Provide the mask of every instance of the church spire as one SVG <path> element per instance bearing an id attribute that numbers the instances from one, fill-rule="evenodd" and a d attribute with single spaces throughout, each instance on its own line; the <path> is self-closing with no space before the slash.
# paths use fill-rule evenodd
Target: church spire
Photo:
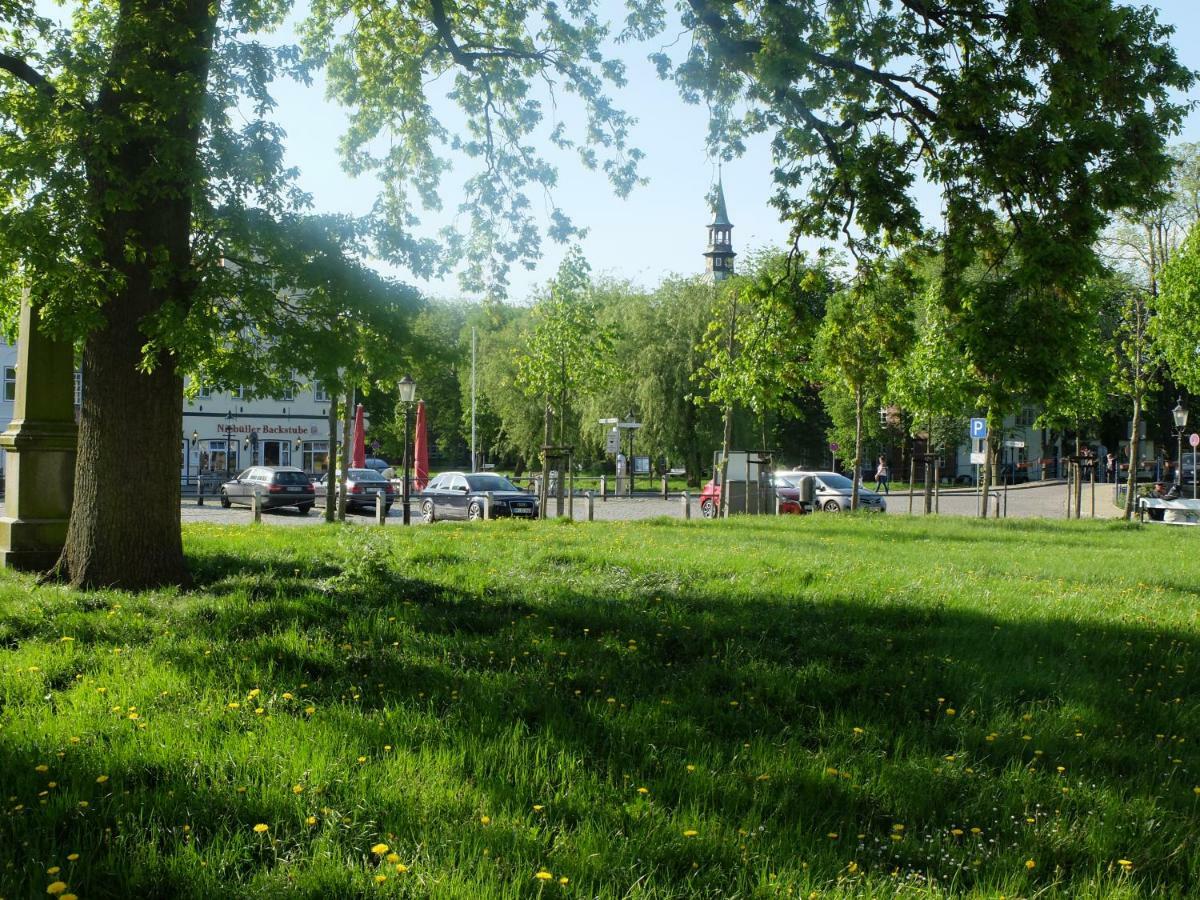
<path id="1" fill-rule="evenodd" d="M 731 236 L 732 224 L 729 220 L 723 188 L 721 173 L 719 168 L 718 181 L 713 209 L 713 221 L 708 226 L 708 245 L 703 255 L 706 257 L 706 272 L 714 281 L 722 280 L 734 274 L 734 258 L 737 254 L 732 249 Z"/>

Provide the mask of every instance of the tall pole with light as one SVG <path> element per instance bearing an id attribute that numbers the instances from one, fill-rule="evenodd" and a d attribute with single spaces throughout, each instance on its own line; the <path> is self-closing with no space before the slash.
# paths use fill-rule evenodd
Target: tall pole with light
<path id="1" fill-rule="evenodd" d="M 409 414 L 416 392 L 416 383 L 409 375 L 405 375 L 398 384 L 399 399 L 404 408 L 403 457 L 402 507 L 403 513 L 403 525 L 410 525 L 410 478 L 411 456 L 409 444 Z"/>
<path id="2" fill-rule="evenodd" d="M 1177 433 L 1176 482 L 1182 490 L 1182 439 L 1189 417 L 1189 411 L 1182 398 L 1178 397 L 1176 406 L 1172 411 L 1173 418 Z"/>

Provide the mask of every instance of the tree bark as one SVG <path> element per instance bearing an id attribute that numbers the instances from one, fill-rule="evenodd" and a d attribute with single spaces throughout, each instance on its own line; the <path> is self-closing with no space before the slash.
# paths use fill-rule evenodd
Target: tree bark
<path id="1" fill-rule="evenodd" d="M 348 499 L 348 475 L 351 463 L 352 418 L 354 407 L 355 393 L 353 389 L 345 395 L 346 399 L 343 407 L 340 464 L 338 499 L 337 508 L 337 518 L 339 522 L 345 522 L 347 513 Z"/>
<path id="2" fill-rule="evenodd" d="M 153 316 L 168 305 L 186 311 L 196 294 L 190 242 L 192 199 L 202 171 L 198 151 L 203 106 L 215 31 L 217 5 L 204 0 L 179 0 L 173 3 L 123 0 L 119 8 L 109 74 L 95 102 L 96 131 L 107 137 L 85 151 L 91 210 L 96 222 L 97 257 L 82 262 L 110 274 L 111 289 L 101 297 L 104 323 L 85 340 L 83 358 L 84 396 L 81 411 L 73 506 L 66 543 L 55 572 L 76 587 L 114 586 L 134 589 L 187 581 L 179 513 L 182 424 L 182 381 L 172 355 L 165 349 L 150 353 L 151 371 L 142 371 Z M 163 110 L 163 96 L 169 96 L 173 106 Z M 160 113 L 157 117 L 144 114 L 148 107 Z"/>
<path id="3" fill-rule="evenodd" d="M 326 469 L 326 495 L 325 518 L 326 523 L 332 523 L 336 520 L 337 492 L 336 464 L 338 443 L 337 434 L 338 410 L 338 395 L 336 391 L 332 390 L 329 382 L 325 382 L 326 392 L 329 398 L 328 423 L 328 435 Z M 409 451 L 405 447 L 405 455 Z"/>
<path id="4" fill-rule="evenodd" d="M 855 447 L 852 474 L 851 511 L 857 511 L 859 507 L 859 482 L 862 466 L 863 414 L 863 396 L 861 386 L 856 386 L 854 390 L 855 410 Z"/>

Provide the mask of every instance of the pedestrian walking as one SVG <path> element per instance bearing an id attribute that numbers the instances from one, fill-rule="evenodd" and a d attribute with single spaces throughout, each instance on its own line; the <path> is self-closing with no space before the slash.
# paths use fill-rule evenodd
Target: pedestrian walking
<path id="1" fill-rule="evenodd" d="M 879 492 L 882 485 L 883 493 L 890 494 L 888 483 L 889 483 L 890 471 L 885 457 L 881 455 L 878 459 L 878 464 L 875 474 L 876 482 L 874 490 Z"/>
<path id="2" fill-rule="evenodd" d="M 1110 450 L 1106 457 L 1106 479 L 1112 483 L 1117 483 L 1116 468 L 1116 460 L 1114 455 Z"/>

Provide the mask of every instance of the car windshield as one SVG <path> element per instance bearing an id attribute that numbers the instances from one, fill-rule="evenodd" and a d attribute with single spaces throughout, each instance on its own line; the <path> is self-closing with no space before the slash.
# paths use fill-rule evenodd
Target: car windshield
<path id="1" fill-rule="evenodd" d="M 827 488 L 835 490 L 852 490 L 853 485 L 850 479 L 839 474 L 833 473 L 824 473 L 818 476 L 822 484 Z"/>
<path id="2" fill-rule="evenodd" d="M 387 480 L 377 471 L 370 469 L 351 469 L 349 473 L 350 479 L 359 482 L 383 482 Z"/>
<path id="3" fill-rule="evenodd" d="M 796 485 L 792 478 L 784 474 L 776 473 L 774 476 L 775 481 L 778 486 L 787 487 L 795 487 Z"/>
<path id="4" fill-rule="evenodd" d="M 297 471 L 275 471 L 273 481 L 278 484 L 291 485 L 306 485 L 310 483 L 309 478 L 303 472 Z"/>
<path id="5" fill-rule="evenodd" d="M 471 491 L 520 491 L 517 487 L 504 477 L 496 475 L 468 475 L 466 479 Z"/>

